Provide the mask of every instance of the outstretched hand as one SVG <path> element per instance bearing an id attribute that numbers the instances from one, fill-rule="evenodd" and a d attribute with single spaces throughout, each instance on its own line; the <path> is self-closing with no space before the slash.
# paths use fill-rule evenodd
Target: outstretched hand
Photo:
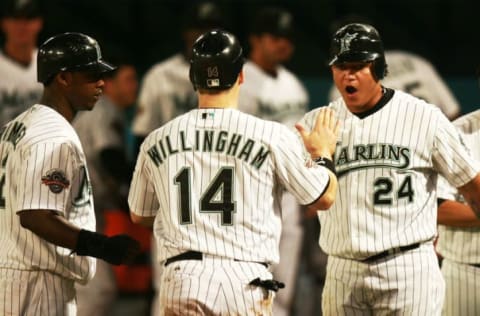
<path id="1" fill-rule="evenodd" d="M 304 143 L 305 147 L 310 154 L 312 158 L 324 157 L 331 158 L 335 152 L 337 137 L 339 131 L 340 125 L 339 121 L 335 117 L 334 111 L 327 107 L 323 107 L 318 112 L 313 129 L 309 132 L 301 125 L 298 122 L 295 126 L 297 130 L 300 134 Z"/>

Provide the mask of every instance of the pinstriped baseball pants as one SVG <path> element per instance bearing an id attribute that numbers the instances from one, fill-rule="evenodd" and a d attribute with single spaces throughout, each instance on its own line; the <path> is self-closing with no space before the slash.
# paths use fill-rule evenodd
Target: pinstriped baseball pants
<path id="1" fill-rule="evenodd" d="M 442 315 L 447 316 L 453 315 L 472 316 L 480 315 L 480 268 L 466 264 L 458 263 L 444 258 L 442 265 L 442 274 L 444 275 L 446 284 L 446 297 Z"/>
<path id="2" fill-rule="evenodd" d="M 76 315 L 76 309 L 74 281 L 66 279 L 46 271 L 27 271 L 7 269 L 0 269 L 0 315 L 5 316 L 37 316 L 41 315 L 56 316 L 72 316 Z"/>
<path id="3" fill-rule="evenodd" d="M 445 283 L 439 268 L 437 258 L 431 243 L 426 243 L 415 249 L 385 258 L 373 263 L 364 263 L 360 261 L 346 259 L 330 256 L 328 260 L 325 287 L 323 291 L 322 304 L 323 315 L 427 315 L 432 316 L 441 314 L 445 293 Z"/>
<path id="4" fill-rule="evenodd" d="M 262 316 L 271 315 L 274 293 L 261 288 L 248 285 L 254 278 L 271 279 L 272 275 L 265 266 L 257 263 L 235 261 L 230 259 L 218 258 L 204 255 L 203 260 L 185 260 L 174 262 L 164 267 L 160 284 L 159 303 L 160 315 L 180 315 L 184 316 L 197 315 L 220 315 L 224 316 L 243 315 L 255 315 Z"/>

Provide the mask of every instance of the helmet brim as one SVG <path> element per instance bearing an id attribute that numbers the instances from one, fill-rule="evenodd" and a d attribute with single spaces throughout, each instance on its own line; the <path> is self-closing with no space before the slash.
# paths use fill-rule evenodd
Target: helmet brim
<path id="1" fill-rule="evenodd" d="M 335 56 L 330 60 L 329 65 L 329 66 L 350 62 L 371 62 L 382 56 L 378 53 L 372 52 L 346 52 Z"/>
<path id="2" fill-rule="evenodd" d="M 116 70 L 118 68 L 117 67 L 101 59 L 84 65 L 78 65 L 78 66 L 61 69 L 63 71 L 80 71 L 91 72 L 97 74 L 105 74 Z"/>

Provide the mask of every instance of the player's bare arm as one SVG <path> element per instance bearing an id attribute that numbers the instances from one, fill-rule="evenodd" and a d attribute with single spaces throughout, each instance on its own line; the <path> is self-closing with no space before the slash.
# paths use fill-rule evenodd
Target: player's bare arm
<path id="1" fill-rule="evenodd" d="M 131 212 L 130 211 L 130 216 L 133 223 L 141 225 L 147 227 L 153 227 L 154 222 L 155 218 L 154 216 L 150 216 L 146 217 L 137 215 L 135 213 Z"/>
<path id="2" fill-rule="evenodd" d="M 303 140 L 305 147 L 314 161 L 323 160 L 322 162 L 326 163 L 330 179 L 328 187 L 318 200 L 308 206 L 311 209 L 322 210 L 326 210 L 331 207 L 336 197 L 337 185 L 337 178 L 334 171 L 333 155 L 335 151 L 338 132 L 340 127 L 340 123 L 335 117 L 333 110 L 327 107 L 320 109 L 318 114 L 312 131 L 307 132 L 303 126 L 299 124 L 295 125 Z"/>
<path id="3" fill-rule="evenodd" d="M 440 202 L 439 201 L 437 223 L 441 225 L 451 226 L 456 227 L 480 227 L 480 220 L 470 206 L 467 204 L 452 200 L 444 200 Z"/>
<path id="4" fill-rule="evenodd" d="M 71 249 L 79 255 L 86 255 L 102 259 L 112 264 L 118 264 L 131 263 L 140 251 L 138 242 L 127 235 L 118 235 L 110 237 L 100 234 L 81 229 L 70 223 L 62 216 L 56 212 L 51 210 L 30 210 L 18 212 L 21 225 L 47 241 L 61 247 Z"/>
<path id="5" fill-rule="evenodd" d="M 459 188 L 458 189 L 470 206 L 475 213 L 478 218 L 480 218 L 480 173 L 473 178 L 473 179 L 463 186 Z"/>

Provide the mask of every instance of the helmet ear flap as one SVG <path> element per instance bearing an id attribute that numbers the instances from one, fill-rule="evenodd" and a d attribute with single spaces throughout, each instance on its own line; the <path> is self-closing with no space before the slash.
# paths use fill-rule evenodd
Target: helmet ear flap
<path id="1" fill-rule="evenodd" d="M 388 74 L 387 65 L 385 59 L 386 58 L 378 58 L 374 60 L 372 64 L 373 73 L 375 77 L 376 81 L 381 80 Z"/>

